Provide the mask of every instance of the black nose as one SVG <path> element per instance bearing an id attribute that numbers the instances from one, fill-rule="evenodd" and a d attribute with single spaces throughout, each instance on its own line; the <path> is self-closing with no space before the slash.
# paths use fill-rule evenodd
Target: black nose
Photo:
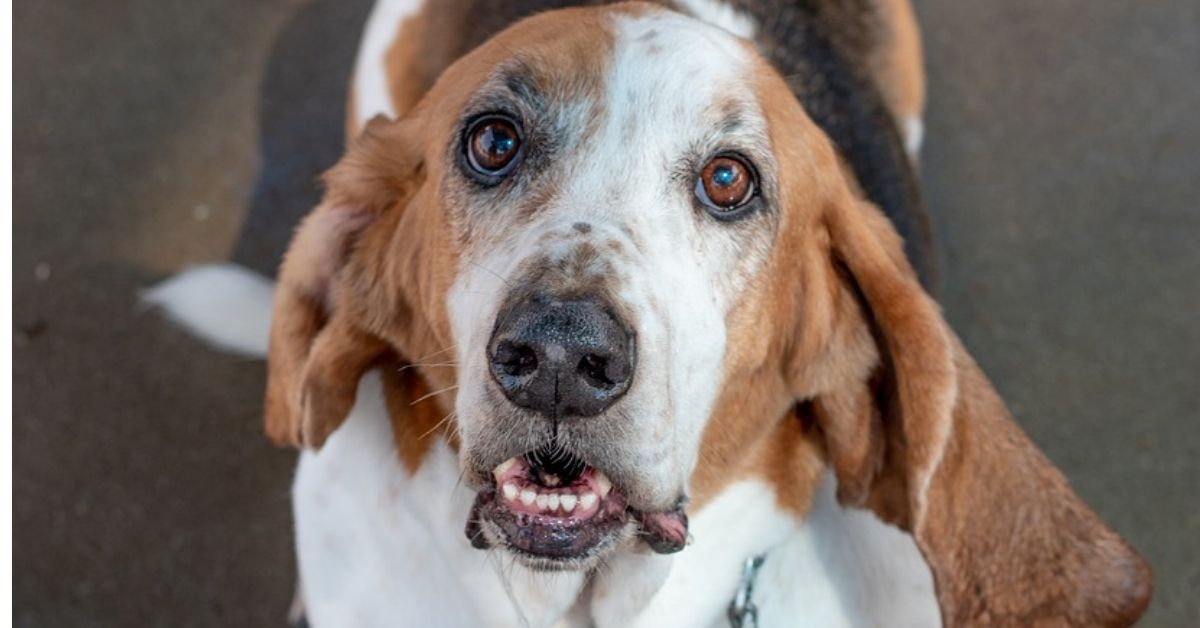
<path id="1" fill-rule="evenodd" d="M 635 360 L 634 337 L 616 316 L 599 302 L 590 300 L 561 300 L 545 297 L 536 297 L 516 303 L 498 316 L 498 324 L 488 345 L 490 371 L 508 398 L 515 404 L 553 418 L 576 416 L 594 416 L 607 408 L 627 390 L 632 377 Z"/>

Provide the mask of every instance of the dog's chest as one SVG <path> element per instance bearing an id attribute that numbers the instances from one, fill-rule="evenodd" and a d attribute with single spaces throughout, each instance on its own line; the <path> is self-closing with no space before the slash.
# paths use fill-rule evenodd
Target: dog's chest
<path id="1" fill-rule="evenodd" d="M 726 610 L 737 589 L 746 558 L 765 553 L 768 559 L 755 581 L 754 599 L 763 626 L 837 626 L 874 625 L 883 617 L 890 626 L 929 626 L 938 623 L 930 577 L 909 537 L 876 521 L 871 515 L 838 509 L 828 485 L 819 493 L 814 509 L 802 527 L 776 506 L 773 488 L 759 480 L 734 483 L 692 518 L 690 546 L 672 557 L 622 550 L 593 574 L 531 572 L 503 552 L 474 550 L 462 533 L 474 494 L 460 482 L 456 457 L 442 441 L 437 442 L 413 476 L 404 470 L 395 448 L 377 374 L 369 374 L 360 385 L 358 401 L 347 421 L 320 453 L 303 453 L 293 490 L 299 565 L 308 618 L 313 626 L 718 626 L 727 625 Z"/>

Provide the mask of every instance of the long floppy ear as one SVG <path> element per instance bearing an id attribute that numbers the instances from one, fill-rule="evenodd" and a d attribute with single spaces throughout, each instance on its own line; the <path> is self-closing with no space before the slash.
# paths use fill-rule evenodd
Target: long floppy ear
<path id="1" fill-rule="evenodd" d="M 379 116 L 368 123 L 360 135 L 352 141 L 344 157 L 322 177 L 327 190 L 321 203 L 304 219 L 294 235 L 279 272 L 268 352 L 268 378 L 265 405 L 265 432 L 275 444 L 317 447 L 343 422 L 352 405 L 361 375 L 389 351 L 388 344 L 365 329 L 356 318 L 356 308 L 338 303 L 350 297 L 343 274 L 353 255 L 360 254 L 360 243 L 385 212 L 401 203 L 417 187 L 421 159 L 408 135 L 412 133 L 413 121 L 391 122 Z"/>
<path id="2" fill-rule="evenodd" d="M 1152 585 L 1148 565 L 1073 494 L 1065 479 L 1016 425 L 991 385 L 945 323 L 935 303 L 921 289 L 890 223 L 874 206 L 849 198 L 828 207 L 825 221 L 835 268 L 840 333 L 834 333 L 827 356 L 840 351 L 859 358 L 853 375 L 817 394 L 812 404 L 825 436 L 829 463 L 839 479 L 839 497 L 844 503 L 870 508 L 882 518 L 910 531 L 933 573 L 944 626 L 1123 626 L 1136 621 L 1148 603 Z"/>

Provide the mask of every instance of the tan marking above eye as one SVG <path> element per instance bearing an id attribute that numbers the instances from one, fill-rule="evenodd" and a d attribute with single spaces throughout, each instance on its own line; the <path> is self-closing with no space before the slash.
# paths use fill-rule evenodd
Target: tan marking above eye
<path id="1" fill-rule="evenodd" d="M 711 208 L 720 211 L 727 211 L 735 209 L 743 205 L 753 197 L 755 190 L 754 176 L 748 165 L 739 158 L 724 155 L 715 157 L 706 163 L 701 171 L 696 191 L 701 201 Z"/>
<path id="2" fill-rule="evenodd" d="M 511 121 L 500 117 L 488 117 L 472 125 L 468 140 L 468 158 L 472 167 L 482 174 L 494 176 L 503 173 L 513 162 L 520 151 L 521 141 L 519 133 Z"/>

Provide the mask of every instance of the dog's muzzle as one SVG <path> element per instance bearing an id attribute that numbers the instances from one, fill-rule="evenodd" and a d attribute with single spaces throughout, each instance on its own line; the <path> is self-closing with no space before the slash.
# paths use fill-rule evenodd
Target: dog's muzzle
<path id="1" fill-rule="evenodd" d="M 592 560 L 636 535 L 653 550 L 664 553 L 679 551 L 687 541 L 687 522 L 681 500 L 665 512 L 646 512 L 631 506 L 622 487 L 614 484 L 586 453 L 597 448 L 613 451 L 618 448 L 589 440 L 581 442 L 566 434 L 587 425 L 576 421 L 604 421 L 604 414 L 630 389 L 636 361 L 635 333 L 604 299 L 588 295 L 565 298 L 537 293 L 513 296 L 501 309 L 487 348 L 487 361 L 492 377 L 507 400 L 522 411 L 520 420 L 538 425 L 527 434 L 542 434 L 534 448 L 491 469 L 491 480 L 479 491 L 465 531 L 476 548 L 505 547 L 534 567 L 548 569 L 586 568 Z"/>

